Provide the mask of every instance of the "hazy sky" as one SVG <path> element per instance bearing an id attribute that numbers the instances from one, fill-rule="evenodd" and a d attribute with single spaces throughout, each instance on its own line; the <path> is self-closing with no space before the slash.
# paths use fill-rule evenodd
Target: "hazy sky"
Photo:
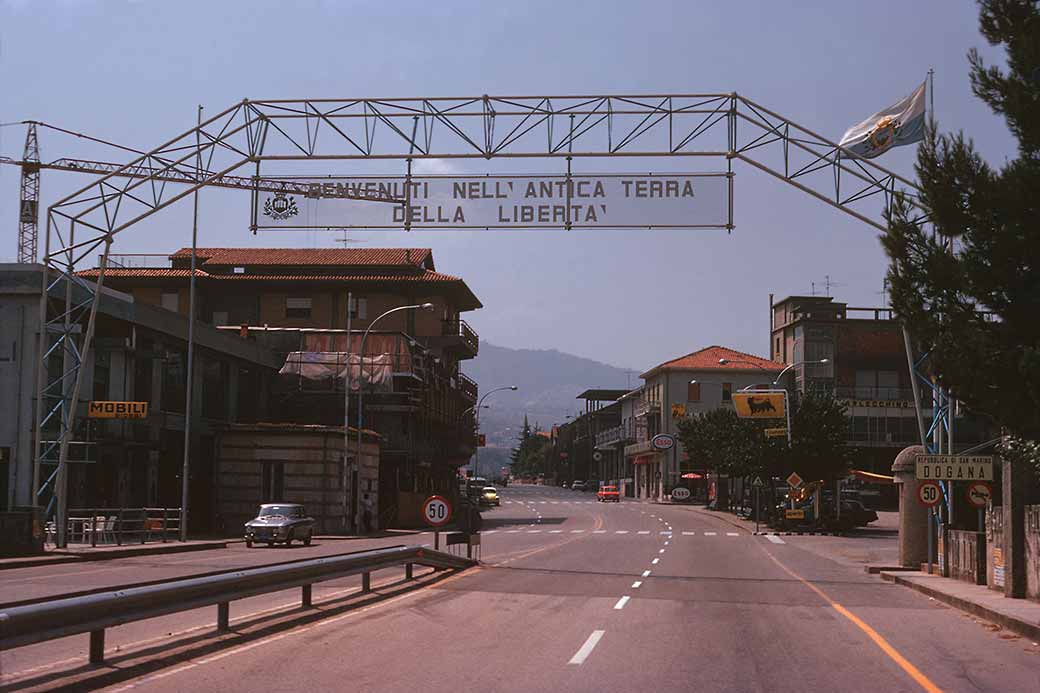
<path id="1" fill-rule="evenodd" d="M 835 140 L 851 125 L 908 94 L 935 67 L 936 111 L 942 128 L 967 130 L 987 158 L 998 163 L 1015 151 L 1004 122 L 971 95 L 965 54 L 973 45 L 996 62 L 1001 58 L 978 34 L 976 5 L 966 0 L 779 2 L 451 2 L 48 2 L 0 0 L 0 122 L 36 119 L 146 150 L 193 126 L 198 103 L 213 114 L 244 98 L 368 97 L 736 92 Z M 433 231 L 353 233 L 366 246 L 429 246 L 440 270 L 464 277 L 486 307 L 466 316 L 484 340 L 510 347 L 554 348 L 637 370 L 714 343 L 765 355 L 768 344 L 768 295 L 807 294 L 830 276 L 833 296 L 857 306 L 879 305 L 886 261 L 874 229 L 750 167 L 736 166 L 735 231 Z M 336 245 L 330 232 L 249 232 L 248 193 L 206 190 L 201 197 L 201 245 L 252 246 Z M 157 214 L 153 223 L 119 237 L 113 252 L 166 252 L 190 243 L 190 203 Z M 0 165 L 0 261 L 14 261 L 16 246 L 18 168 Z M 48 131 L 40 132 L 44 160 L 65 156 L 123 161 L 124 155 Z M 44 204 L 89 181 L 81 175 L 44 172 Z M 0 156 L 20 158 L 25 130 L 22 126 L 0 128 Z M 885 154 L 878 162 L 912 177 L 912 147 Z M 527 163 L 529 173 L 561 173 L 561 161 Z M 595 163 L 598 171 L 627 172 L 624 160 Z M 475 162 L 453 170 L 486 172 Z M 720 171 L 721 160 L 699 168 Z"/>

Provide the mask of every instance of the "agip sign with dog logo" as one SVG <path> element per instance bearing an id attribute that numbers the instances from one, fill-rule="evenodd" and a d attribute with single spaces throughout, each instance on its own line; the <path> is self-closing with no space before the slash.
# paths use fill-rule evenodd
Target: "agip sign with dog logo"
<path id="1" fill-rule="evenodd" d="M 733 393 L 731 397 L 738 417 L 755 419 L 786 418 L 786 393 L 782 391 L 776 392 L 743 392 Z"/>

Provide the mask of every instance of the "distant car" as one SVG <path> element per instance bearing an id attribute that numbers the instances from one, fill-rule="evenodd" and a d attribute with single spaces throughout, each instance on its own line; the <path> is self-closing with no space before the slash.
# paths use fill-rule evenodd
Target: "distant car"
<path id="1" fill-rule="evenodd" d="M 311 544 L 315 519 L 307 515 L 303 505 L 288 503 L 261 504 L 257 517 L 245 524 L 245 542 L 248 549 L 255 543 L 267 543 L 270 547 L 276 543 L 282 543 L 288 546 L 295 540 L 300 540 L 306 547 Z"/>
<path id="2" fill-rule="evenodd" d="M 620 502 L 620 497 L 618 489 L 616 486 L 602 486 L 597 493 L 597 501 L 602 502 Z"/>
<path id="3" fill-rule="evenodd" d="M 586 490 L 586 482 L 582 480 L 575 480 L 571 485 L 571 489 L 577 491 L 582 491 Z"/>
<path id="4" fill-rule="evenodd" d="M 561 483 L 561 487 L 567 489 L 565 488 L 569 488 L 569 482 L 565 481 Z"/>
<path id="5" fill-rule="evenodd" d="M 482 491 L 479 501 L 482 505 L 494 506 L 500 506 L 500 500 L 496 488 L 492 486 L 487 486 L 482 489 Z"/>
<path id="6" fill-rule="evenodd" d="M 842 519 L 849 522 L 853 526 L 857 527 L 866 525 L 877 520 L 878 516 L 874 510 L 866 508 L 861 501 L 847 499 L 843 499 L 841 503 L 841 511 Z"/>

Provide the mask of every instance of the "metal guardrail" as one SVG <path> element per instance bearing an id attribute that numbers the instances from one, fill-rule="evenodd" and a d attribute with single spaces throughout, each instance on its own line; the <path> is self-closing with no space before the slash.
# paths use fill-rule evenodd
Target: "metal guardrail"
<path id="1" fill-rule="evenodd" d="M 301 587 L 301 606 L 312 607 L 312 587 L 313 583 L 362 574 L 362 593 L 371 591 L 370 575 L 373 571 L 404 565 L 407 579 L 412 579 L 413 564 L 418 564 L 440 569 L 462 569 L 473 566 L 476 562 L 462 557 L 414 546 L 367 551 L 341 556 L 332 556 L 278 565 L 245 569 L 217 575 L 173 580 L 158 584 L 121 589 L 82 596 L 53 599 L 29 605 L 10 607 L 0 613 L 0 651 L 69 636 L 90 633 L 90 663 L 103 663 L 105 628 L 212 605 L 218 605 L 218 631 L 229 631 L 230 602 L 252 596 Z"/>

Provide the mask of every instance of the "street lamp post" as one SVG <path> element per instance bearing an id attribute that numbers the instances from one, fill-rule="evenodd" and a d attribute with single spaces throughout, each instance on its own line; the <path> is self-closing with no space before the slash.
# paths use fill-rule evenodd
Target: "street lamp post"
<path id="1" fill-rule="evenodd" d="M 475 407 L 475 426 L 477 435 L 479 438 L 479 416 L 481 408 L 486 408 L 483 404 L 484 399 L 496 392 L 507 390 L 514 391 L 518 391 L 518 386 L 512 385 L 510 386 L 505 386 L 493 389 L 483 395 L 480 399 Z M 473 473 L 471 478 L 476 478 L 479 474 L 479 444 L 475 448 L 474 456 Z M 470 492 L 470 484 L 467 482 L 467 496 Z"/>
<path id="2" fill-rule="evenodd" d="M 359 364 L 357 430 L 357 451 L 355 464 L 358 472 L 357 483 L 353 484 L 353 493 L 355 501 L 355 513 L 352 521 L 356 532 L 359 527 L 360 502 L 359 489 L 361 476 L 360 472 L 362 451 L 363 405 L 364 385 L 362 381 L 365 350 L 365 345 L 370 331 L 381 319 L 393 313 L 406 310 L 417 309 L 432 311 L 435 306 L 431 303 L 420 304 L 396 307 L 386 311 L 371 321 L 363 334 L 359 351 Z"/>

